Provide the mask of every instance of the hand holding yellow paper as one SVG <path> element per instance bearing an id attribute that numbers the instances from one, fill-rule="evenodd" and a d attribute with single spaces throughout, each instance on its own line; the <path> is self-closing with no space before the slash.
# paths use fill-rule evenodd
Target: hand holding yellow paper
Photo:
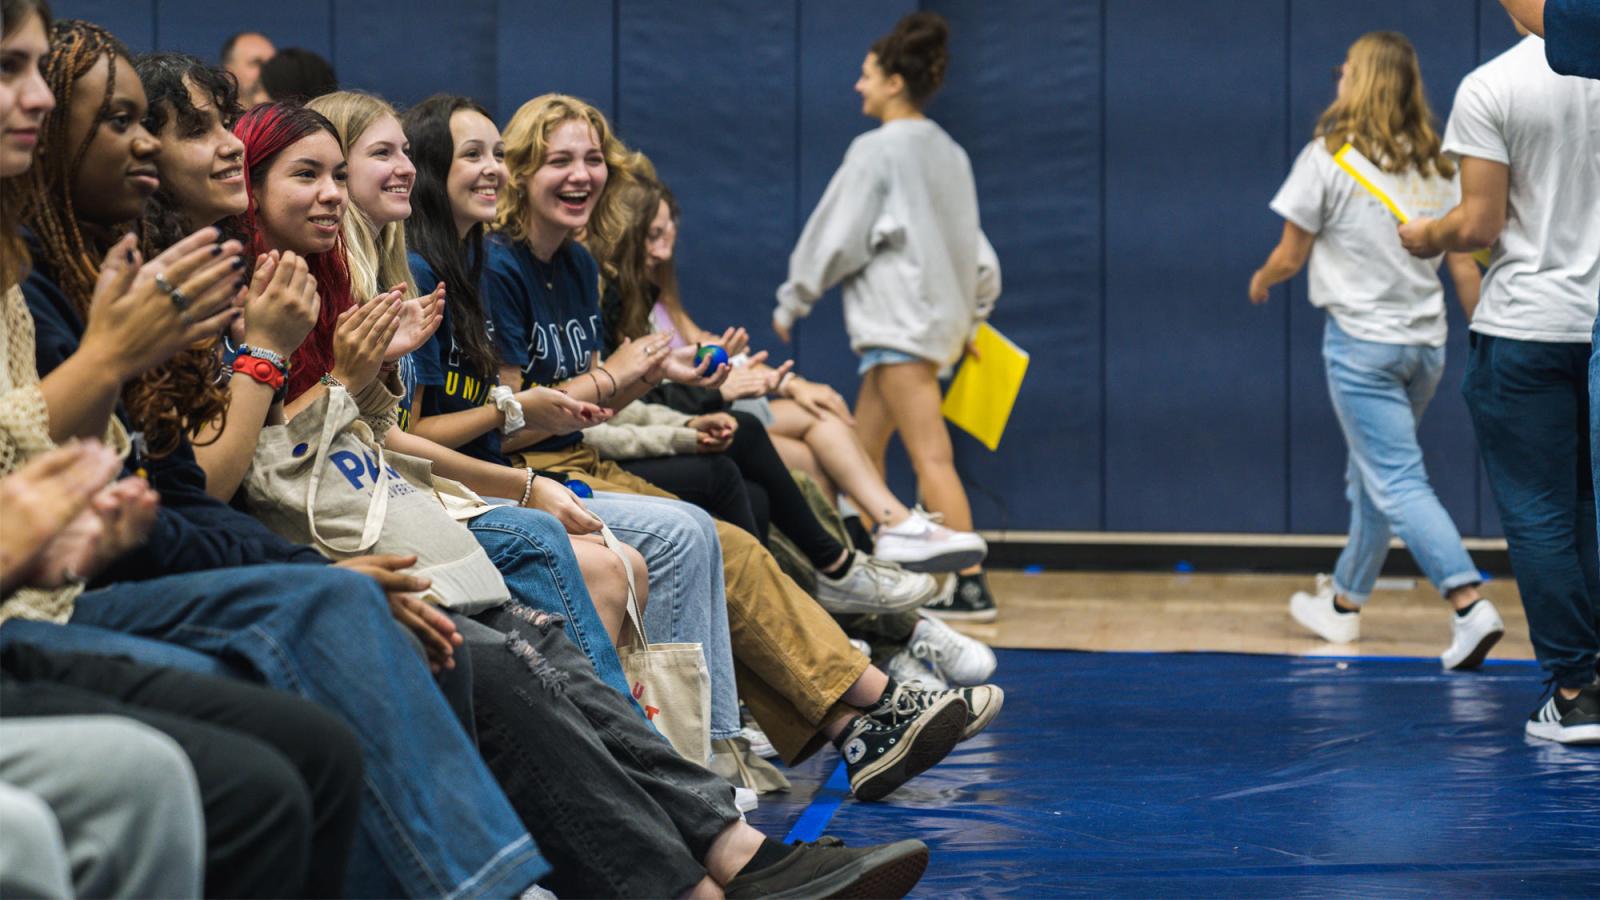
<path id="1" fill-rule="evenodd" d="M 972 435 L 992 451 L 997 449 L 1021 386 L 1030 358 L 1029 354 L 988 324 L 982 323 L 972 340 L 978 355 L 967 357 L 962 363 L 941 407 L 942 414 L 953 424 Z"/>
<path id="2" fill-rule="evenodd" d="M 1351 143 L 1345 143 L 1334 156 L 1335 163 L 1348 174 L 1364 189 L 1387 208 L 1401 224 L 1407 223 L 1418 214 L 1407 203 L 1406 192 L 1395 176 L 1384 171 L 1361 153 Z M 1487 268 L 1492 257 L 1489 249 L 1481 249 L 1470 254 L 1480 265 Z"/>

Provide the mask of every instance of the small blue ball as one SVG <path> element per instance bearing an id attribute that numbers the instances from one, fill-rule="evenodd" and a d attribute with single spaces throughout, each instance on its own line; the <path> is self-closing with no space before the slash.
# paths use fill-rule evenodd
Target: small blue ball
<path id="1" fill-rule="evenodd" d="M 585 482 L 577 479 L 569 478 L 566 482 L 566 486 L 577 496 L 581 498 L 588 499 L 593 498 L 594 492 L 592 488 Z"/>
<path id="2" fill-rule="evenodd" d="M 712 344 L 706 344 L 700 346 L 695 355 L 695 363 L 698 368 L 709 355 L 712 361 L 706 372 L 710 374 L 715 372 L 720 367 L 729 364 L 729 357 L 725 349 L 718 345 Z"/>

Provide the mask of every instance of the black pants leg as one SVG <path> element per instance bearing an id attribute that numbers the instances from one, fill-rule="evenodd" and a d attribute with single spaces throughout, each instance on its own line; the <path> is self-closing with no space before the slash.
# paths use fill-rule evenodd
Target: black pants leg
<path id="1" fill-rule="evenodd" d="M 500 607 L 477 615 L 461 629 L 475 666 L 475 696 L 481 752 L 555 871 L 543 883 L 560 896 L 678 897 L 704 877 L 703 860 L 713 840 L 738 817 L 730 786 L 712 773 L 681 758 L 615 690 L 601 681 L 579 649 L 565 635 L 560 618 L 519 607 Z"/>
<path id="2" fill-rule="evenodd" d="M 207 835 L 206 895 L 211 896 L 337 896 L 342 890 L 344 870 L 358 816 L 362 778 L 361 752 L 353 733 L 330 713 L 299 697 L 250 684 L 141 665 L 121 658 L 50 652 L 15 644 L 4 651 L 4 669 L 23 696 L 14 707 L 10 688 L 5 697 L 6 715 L 107 713 L 124 715 L 155 727 L 174 738 L 191 758 L 201 790 Z"/>
<path id="3" fill-rule="evenodd" d="M 759 419 L 741 410 L 729 413 L 738 421 L 738 428 L 726 455 L 735 462 L 744 478 L 760 485 L 767 497 L 771 520 L 807 557 L 815 567 L 825 568 L 833 564 L 846 550 L 818 520 L 771 441 L 765 427 Z"/>
<path id="4" fill-rule="evenodd" d="M 623 469 L 701 508 L 715 517 L 728 522 L 764 540 L 764 536 L 753 513 L 739 468 L 726 454 L 709 454 L 663 457 L 618 461 Z"/>

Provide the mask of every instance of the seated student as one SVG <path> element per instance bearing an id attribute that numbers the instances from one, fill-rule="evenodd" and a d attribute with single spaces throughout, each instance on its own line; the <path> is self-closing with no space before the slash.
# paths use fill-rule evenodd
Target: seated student
<path id="1" fill-rule="evenodd" d="M 697 398 L 678 388 L 658 400 L 689 412 L 706 413 L 720 410 L 740 397 L 774 394 L 765 430 L 786 463 L 811 475 L 830 499 L 840 490 L 877 523 L 872 550 L 875 556 L 920 571 L 952 571 L 983 560 L 987 548 L 983 539 L 972 532 L 955 532 L 932 520 L 922 509 L 909 509 L 893 495 L 857 438 L 848 406 L 832 387 L 758 365 L 739 366 L 716 395 L 701 391 Z M 661 182 L 646 174 L 635 184 L 623 186 L 617 198 L 622 225 L 614 240 L 589 240 L 606 280 L 601 306 L 606 325 L 608 353 L 620 340 L 641 338 L 650 333 L 673 334 L 675 345 L 721 341 L 695 324 L 683 304 L 674 266 L 674 252 L 680 216 L 675 198 Z M 645 174 L 654 169 L 646 160 L 640 160 Z"/>
<path id="2" fill-rule="evenodd" d="M 42 72 L 59 106 L 41 119 L 37 165 L 0 185 L 7 202 L 19 195 L 31 211 L 31 270 L 21 291 L 5 293 L 7 401 L 0 443 L 8 467 L 72 437 L 126 434 L 110 422 L 113 410 L 148 438 L 127 466 L 146 473 L 163 500 L 144 548 L 111 561 L 87 593 L 75 588 L 12 597 L 0 609 L 0 620 L 30 617 L 70 623 L 66 629 L 11 621 L 0 634 L 54 648 L 58 634 L 85 625 L 182 644 L 248 670 L 268 685 L 315 699 L 352 725 L 367 763 L 358 833 L 344 879 L 344 892 L 433 895 L 470 883 L 486 891 L 519 892 L 549 869 L 393 620 L 439 640 L 434 658 L 447 665 L 453 627 L 412 595 L 427 585 L 392 571 L 410 564 L 406 558 L 373 558 L 333 568 L 310 550 L 286 544 L 251 519 L 207 497 L 185 438 L 181 412 L 208 419 L 218 406 L 175 408 L 160 393 L 174 383 L 214 384 L 214 362 L 196 371 L 189 358 L 165 363 L 176 351 L 218 330 L 232 314 L 213 312 L 232 303 L 238 242 L 215 243 L 216 231 L 204 228 L 143 267 L 125 228 L 139 218 L 151 189 L 159 144 L 141 125 L 145 99 L 126 53 L 110 34 L 86 22 L 56 23 Z M 94 632 L 112 653 L 135 652 L 122 635 Z M 420 770 L 452 788 L 444 793 L 415 781 Z"/>
<path id="3" fill-rule="evenodd" d="M 616 211 L 604 204 L 611 166 L 623 163 L 625 151 L 598 110 L 574 98 L 549 94 L 523 104 L 504 133 L 510 181 L 498 201 L 499 228 L 487 246 L 485 287 L 493 317 L 502 381 L 551 386 L 616 409 L 640 396 L 663 377 L 696 382 L 705 371 L 692 366 L 689 353 L 667 350 L 659 337 L 626 343 L 603 365 L 599 357 L 598 273 L 592 257 L 573 238 L 579 230 L 604 231 Z M 990 685 L 953 692 L 926 692 L 895 684 L 854 650 L 833 621 L 789 578 L 751 534 L 723 522 L 715 527 L 722 546 L 734 655 L 739 664 L 739 690 L 776 748 L 790 762 L 809 756 L 825 737 L 833 739 L 845 756 L 855 794 L 875 800 L 942 759 L 957 740 L 980 732 L 998 711 L 1004 694 Z M 522 450 L 523 464 L 575 474 L 601 489 L 671 498 L 669 494 L 597 457 L 576 432 L 530 445 L 513 434 L 503 443 L 507 450 Z"/>
<path id="4" fill-rule="evenodd" d="M 450 298 L 440 330 L 415 353 L 401 418 L 407 429 L 520 479 L 526 470 L 512 467 L 499 448 L 509 403 L 524 410 L 551 390 L 537 387 L 512 394 L 510 400 L 491 404 L 491 394 L 500 394 L 497 367 L 480 290 L 484 228 L 494 220 L 494 197 L 505 181 L 502 140 L 487 112 L 467 98 L 436 95 L 407 110 L 403 124 L 417 170 L 406 233 L 413 273 L 420 282 L 446 284 Z M 645 556 L 653 601 L 644 610 L 644 628 L 652 641 L 700 643 L 703 648 L 711 683 L 710 737 L 717 755 L 738 750 L 725 744 L 740 736 L 738 701 L 716 539 L 708 518 L 686 506 L 603 492 L 586 502 L 618 536 Z M 727 775 L 738 767 L 714 756 L 716 770 Z M 603 422 L 611 413 L 605 409 L 592 417 Z M 541 477 L 538 485 L 558 483 Z"/>

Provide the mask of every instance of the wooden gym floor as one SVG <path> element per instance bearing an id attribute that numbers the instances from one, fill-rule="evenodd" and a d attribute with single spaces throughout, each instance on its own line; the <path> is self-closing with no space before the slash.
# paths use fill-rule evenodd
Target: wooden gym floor
<path id="1" fill-rule="evenodd" d="M 1362 615 L 1362 640 L 1354 644 L 1330 645 L 1301 628 L 1287 614 L 1287 599 L 1296 590 L 1313 590 L 1313 576 L 1266 574 L 1178 574 L 1065 571 L 1030 574 L 1019 571 L 990 570 L 988 577 L 1001 614 L 992 624 L 959 624 L 962 630 L 999 648 L 1177 652 L 1202 651 L 1317 656 L 1387 656 L 1434 657 L 1450 643 L 1449 608 L 1423 579 L 1382 579 Z M 1507 633 L 1490 658 L 1533 659 L 1527 625 L 1514 580 L 1507 578 L 1487 582 L 1481 590 L 1492 600 L 1506 623 Z"/>

